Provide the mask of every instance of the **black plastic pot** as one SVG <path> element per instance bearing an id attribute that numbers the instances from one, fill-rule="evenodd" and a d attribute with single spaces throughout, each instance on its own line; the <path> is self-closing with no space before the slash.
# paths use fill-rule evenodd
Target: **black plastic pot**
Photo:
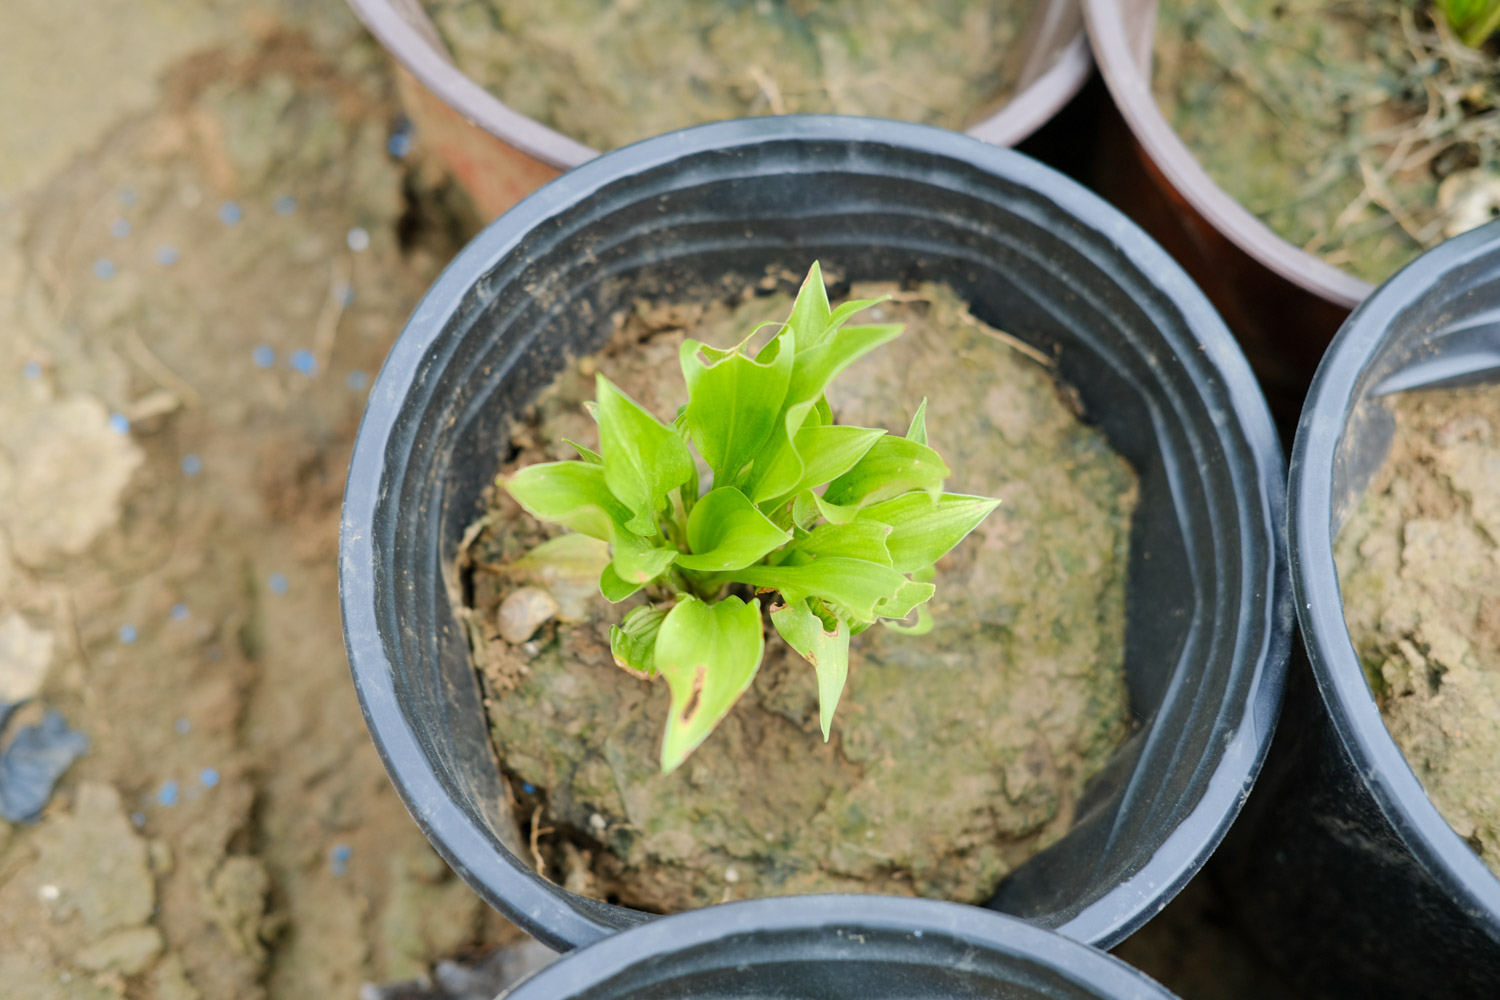
<path id="1" fill-rule="evenodd" d="M 877 897 L 817 896 L 748 901 L 665 918 L 611 937 L 561 959 L 506 994 L 506 1000 L 643 1000 L 672 997 L 723 1000 L 731 998 L 814 997 L 824 1000 L 922 1000 L 926 998 L 991 997 L 1009 1000 L 1171 1000 L 1171 995 L 1152 980 L 1118 960 L 1058 935 L 997 914 L 978 914 L 971 908 L 933 901 Z"/>
<path id="2" fill-rule="evenodd" d="M 451 560 L 505 451 L 508 420 L 561 370 L 567 356 L 600 347 L 614 311 L 640 297 L 707 297 L 761 278 L 769 266 L 799 273 L 816 257 L 849 278 L 945 281 L 969 301 L 974 313 L 1056 356 L 1060 376 L 1140 476 L 1142 493 L 1131 546 L 1126 671 L 1137 730 L 1090 787 L 1071 831 L 1001 884 L 992 906 L 1091 944 L 1111 946 L 1149 918 L 1196 872 L 1234 818 L 1260 766 L 1279 709 L 1292 619 L 1281 541 L 1284 489 L 1281 453 L 1265 405 L 1243 357 L 1211 307 L 1176 265 L 1127 219 L 1075 183 L 1022 156 L 955 133 L 904 123 L 834 116 L 721 122 L 660 137 L 600 157 L 541 189 L 484 231 L 454 261 L 415 311 L 374 386 L 353 456 L 341 530 L 341 587 L 348 654 L 369 727 L 394 781 L 420 824 L 451 865 L 497 908 L 554 947 L 576 947 L 648 916 L 571 895 L 530 871 L 515 838 L 464 637 L 452 614 Z"/>
<path id="3" fill-rule="evenodd" d="M 1246 833 L 1259 850 L 1235 853 L 1248 916 L 1265 949 L 1297 984 L 1326 995 L 1368 998 L 1471 998 L 1500 996 L 1500 882 L 1441 817 L 1384 724 L 1345 626 L 1332 544 L 1388 451 L 1395 427 L 1382 392 L 1443 376 L 1477 378 L 1500 363 L 1500 224 L 1492 224 L 1440 245 L 1397 273 L 1360 306 L 1341 330 L 1319 369 L 1299 426 L 1291 467 L 1290 545 L 1299 617 L 1315 683 L 1295 683 L 1284 729 L 1297 739 L 1278 743 L 1266 783 L 1253 798 Z"/>

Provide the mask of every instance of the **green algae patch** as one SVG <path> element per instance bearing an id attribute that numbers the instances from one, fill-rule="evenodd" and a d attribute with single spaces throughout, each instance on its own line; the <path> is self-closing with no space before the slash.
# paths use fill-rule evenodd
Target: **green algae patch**
<path id="1" fill-rule="evenodd" d="M 1361 502 L 1339 534 L 1335 552 L 1349 631 L 1389 729 L 1442 815 L 1496 873 L 1500 875 L 1500 544 L 1500 391 L 1492 388 L 1402 394 L 1393 405 L 1397 431 L 1389 454 Z"/>
<path id="2" fill-rule="evenodd" d="M 904 119 L 961 129 L 999 109 L 1015 83 L 1009 76 L 1025 60 L 1012 51 L 1034 3 L 1019 0 L 676 0 L 429 0 L 424 5 L 460 69 L 511 107 L 597 149 L 607 149 L 703 122 L 763 114 L 840 113 Z"/>
<path id="3" fill-rule="evenodd" d="M 1374 284 L 1382 281 L 1425 249 L 1500 215 L 1500 64 L 1493 50 L 1472 50 L 1433 17 L 1430 5 L 1409 0 L 1360 0 L 1332 5 L 1318 0 L 1225 0 L 1219 3 L 1165 0 L 1158 5 L 1153 92 L 1169 123 L 1216 183 L 1284 239 Z"/>
<path id="4" fill-rule="evenodd" d="M 895 426 L 913 415 L 888 413 L 891 402 L 926 399 L 930 444 L 950 462 L 952 489 L 1002 498 L 1001 506 L 937 566 L 933 632 L 917 637 L 872 628 L 852 640 L 848 683 L 829 742 L 822 741 L 815 672 L 768 627 L 764 662 L 750 690 L 678 771 L 661 775 L 657 750 L 668 704 L 660 689 L 614 665 L 608 631 L 631 606 L 568 599 L 528 637 L 500 635 L 497 610 L 523 587 L 571 592 L 566 580 L 542 580 L 522 557 L 551 532 L 498 493 L 464 559 L 473 590 L 470 637 L 486 690 L 492 733 L 534 861 L 548 877 L 576 892 L 665 913 L 735 898 L 828 891 L 897 893 L 976 902 L 986 899 L 1008 871 L 1067 831 L 1081 793 L 1130 729 L 1123 666 L 1126 555 L 1137 490 L 1133 472 L 1077 414 L 1046 366 L 973 318 L 951 291 L 936 287 L 854 286 L 851 297 L 895 296 L 868 312 L 870 322 L 906 324 L 903 336 L 859 360 L 829 390 L 838 423 Z M 619 320 L 618 334 L 600 356 L 581 359 L 551 386 L 514 430 L 507 470 L 575 455 L 565 438 L 593 448 L 597 433 L 583 408 L 600 370 L 650 412 L 671 413 L 686 399 L 672 368 L 684 337 L 726 346 L 760 321 L 786 316 L 790 297 L 748 293 L 725 305 L 640 305 Z"/>

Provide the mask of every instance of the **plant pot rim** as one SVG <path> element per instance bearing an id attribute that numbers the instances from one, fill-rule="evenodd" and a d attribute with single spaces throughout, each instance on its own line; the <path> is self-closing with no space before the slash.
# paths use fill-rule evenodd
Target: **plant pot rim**
<path id="1" fill-rule="evenodd" d="M 1288 531 L 1295 607 L 1318 686 L 1336 733 L 1385 817 L 1427 871 L 1493 937 L 1500 941 L 1500 881 L 1441 815 L 1390 732 L 1380 712 L 1347 629 L 1333 548 L 1333 481 L 1338 448 L 1360 388 L 1361 377 L 1383 344 L 1393 324 L 1456 268 L 1483 257 L 1500 254 L 1500 223 L 1491 223 L 1446 242 L 1422 255 L 1382 285 L 1353 312 L 1333 341 L 1314 378 L 1299 424 L 1290 465 Z"/>
<path id="2" fill-rule="evenodd" d="M 514 109 L 462 72 L 424 29 L 407 18 L 391 0 L 347 0 L 361 21 L 406 70 L 438 97 L 474 125 L 545 164 L 566 172 L 598 156 L 601 152 Z M 997 145 L 1012 146 L 1024 140 L 1060 111 L 1079 92 L 1092 70 L 1093 61 L 1085 31 L 1080 23 L 1076 34 L 1059 55 L 1053 65 L 1015 95 L 1000 110 L 967 128 L 966 134 Z M 1064 13 L 1073 0 L 1038 0 Z"/>
<path id="3" fill-rule="evenodd" d="M 1330 264 L 1281 237 L 1224 190 L 1210 176 L 1168 122 L 1155 99 L 1150 80 L 1143 75 L 1133 55 L 1131 33 L 1127 30 L 1125 4 L 1120 0 L 1083 0 L 1087 31 L 1096 61 L 1116 106 L 1148 158 L 1175 191 L 1221 233 L 1261 265 L 1294 284 L 1340 306 L 1350 309 L 1368 296 L 1375 287 L 1352 273 Z"/>
<path id="4" fill-rule="evenodd" d="M 786 937 L 811 938 L 834 936 L 849 949 L 837 958 L 857 984 L 866 957 L 853 952 L 863 942 L 849 935 L 869 931 L 961 941 L 976 953 L 1034 962 L 1099 995 L 1132 1000 L 1172 1000 L 1172 995 L 1148 976 L 1119 959 L 1071 939 L 1010 916 L 936 900 L 884 896 L 820 895 L 755 899 L 724 904 L 662 918 L 619 933 L 562 958 L 505 994 L 514 1000 L 551 1000 L 581 996 L 644 963 L 669 963 L 682 953 L 730 948 L 746 979 L 755 977 L 754 953 L 784 951 Z"/>
<path id="5" fill-rule="evenodd" d="M 402 403 L 425 382 L 434 363 L 428 354 L 466 304 L 468 292 L 530 236 L 615 184 L 694 155 L 718 155 L 775 143 L 855 143 L 936 157 L 1031 191 L 1071 217 L 1075 226 L 1099 234 L 1181 317 L 1194 336 L 1198 358 L 1211 367 L 1228 406 L 1214 423 L 1239 426 L 1255 488 L 1244 500 L 1239 517 L 1269 539 L 1268 567 L 1250 581 L 1265 597 L 1247 614 L 1264 619 L 1265 634 L 1254 648 L 1235 653 L 1245 661 L 1244 695 L 1223 710 L 1238 721 L 1199 799 L 1142 866 L 1056 929 L 1084 943 L 1110 947 L 1138 928 L 1197 873 L 1234 821 L 1262 764 L 1278 717 L 1285 681 L 1292 620 L 1283 541 L 1285 500 L 1282 449 L 1263 397 L 1241 350 L 1207 299 L 1169 255 L 1116 209 L 1071 179 L 1021 154 L 939 128 L 911 123 L 843 116 L 786 116 L 729 120 L 670 133 L 605 154 L 538 189 L 485 229 L 454 258 L 420 302 L 375 379 L 350 463 L 340 531 L 340 593 L 347 653 L 366 722 L 382 760 L 413 816 L 456 873 L 506 901 L 507 910 L 548 944 L 563 949 L 592 942 L 612 932 L 601 916 L 643 921 L 649 916 L 570 895 L 535 873 L 506 864 L 483 829 L 447 792 L 424 743 L 403 715 L 382 632 L 400 633 L 377 592 L 376 513 Z"/>

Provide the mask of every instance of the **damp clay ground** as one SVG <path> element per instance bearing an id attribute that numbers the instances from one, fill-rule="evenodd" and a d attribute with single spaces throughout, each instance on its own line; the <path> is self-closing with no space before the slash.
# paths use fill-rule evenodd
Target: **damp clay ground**
<path id="1" fill-rule="evenodd" d="M 1025 59 L 1013 49 L 1035 4 L 1024 0 L 672 0 L 429 0 L 424 4 L 460 68 L 511 107 L 597 149 L 609 149 L 699 123 L 751 115 L 832 112 L 912 120 L 961 129 L 998 110 L 1015 81 L 1008 77 Z"/>
<path id="2" fill-rule="evenodd" d="M 6 741 L 53 710 L 90 743 L 34 822 L 0 822 L 0 994 L 18 1000 L 354 1000 L 363 983 L 420 976 L 438 959 L 469 954 L 514 934 L 441 864 L 397 799 L 363 727 L 344 657 L 337 600 L 336 543 L 344 470 L 369 383 L 408 313 L 456 245 L 417 146 L 398 159 L 389 64 L 340 4 L 112 3 L 18 0 L 0 50 L 0 402 L 0 699 L 25 702 L 8 724 Z"/>
<path id="3" fill-rule="evenodd" d="M 1216 184 L 1288 241 L 1374 284 L 1384 280 L 1424 249 L 1500 214 L 1500 39 L 1481 50 L 1469 49 L 1433 20 L 1431 4 L 1409 0 L 1220 0 L 1160 0 L 1155 39 L 1153 89 L 1167 119 Z"/>
<path id="4" fill-rule="evenodd" d="M 905 323 L 904 335 L 853 365 L 829 390 L 838 422 L 903 429 L 925 395 L 930 441 L 954 471 L 947 489 L 1003 498 L 1002 506 L 938 566 L 934 632 L 919 639 L 872 628 L 853 642 L 849 681 L 828 744 L 820 739 L 814 673 L 770 631 L 765 662 L 750 692 L 679 771 L 665 777 L 656 771 L 667 692 L 613 665 L 606 632 L 619 613 L 594 593 L 596 570 L 563 591 L 568 624 L 548 624 L 527 643 L 511 645 L 497 635 L 496 606 L 528 575 L 514 565 L 545 531 L 502 495 L 470 554 L 482 666 L 495 742 L 510 776 L 516 815 L 527 821 L 537 867 L 575 891 L 662 913 L 745 897 L 828 891 L 877 892 L 983 902 L 1008 871 L 1066 832 L 1083 787 L 1125 737 L 1130 725 L 1122 668 L 1126 553 L 1136 487 L 1133 471 L 1075 413 L 1044 367 L 978 324 L 945 288 L 854 287 L 853 298 L 892 293 L 897 300 L 870 310 L 871 321 Z M 509 467 L 572 456 L 564 437 L 591 444 L 597 436 L 581 404 L 593 394 L 592 370 L 600 369 L 652 412 L 668 416 L 685 400 L 677 358 L 684 331 L 710 344 L 730 345 L 760 321 L 786 316 L 789 298 L 748 294 L 735 306 L 636 307 L 604 353 L 580 360 L 546 391 L 512 437 L 520 451 Z"/>
<path id="5" fill-rule="evenodd" d="M 1360 504 L 1340 532 L 1335 550 L 1348 627 L 1389 729 L 1441 813 L 1493 871 L 1500 875 L 1500 391 L 1492 388 L 1402 394 L 1393 405 L 1397 433 L 1388 455 Z"/>

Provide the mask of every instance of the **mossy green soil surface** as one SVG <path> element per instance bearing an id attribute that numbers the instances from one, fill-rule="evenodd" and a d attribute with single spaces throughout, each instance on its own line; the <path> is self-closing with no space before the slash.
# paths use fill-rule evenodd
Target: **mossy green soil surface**
<path id="1" fill-rule="evenodd" d="M 1405 394 L 1393 405 L 1398 428 L 1390 453 L 1360 505 L 1339 534 L 1336 551 L 1348 627 L 1390 731 L 1442 814 L 1496 873 L 1500 875 L 1500 544 L 1500 391 L 1492 388 Z"/>
<path id="2" fill-rule="evenodd" d="M 1025 55 L 1010 51 L 1034 5 L 1024 0 L 660 0 L 429 0 L 424 4 L 460 68 L 515 109 L 595 148 L 606 149 L 703 122 L 761 114 L 833 112 L 905 119 L 961 129 L 999 108 Z"/>
<path id="3" fill-rule="evenodd" d="M 1378 284 L 1427 247 L 1500 215 L 1500 42 L 1492 40 L 1483 52 L 1467 48 L 1432 20 L 1430 4 L 1408 0 L 1217 0 L 1161 0 L 1158 13 L 1153 88 L 1164 115 L 1216 183 L 1285 239 L 1370 282 Z"/>
<path id="4" fill-rule="evenodd" d="M 735 898 L 819 891 L 886 892 L 980 902 L 1009 870 L 1066 832 L 1081 791 L 1129 731 L 1122 665 L 1127 543 L 1137 492 L 1134 474 L 1097 432 L 1081 423 L 1045 368 L 978 324 L 947 289 L 855 286 L 855 298 L 892 292 L 900 299 L 872 310 L 870 321 L 903 321 L 906 334 L 854 365 L 829 392 L 839 422 L 902 429 L 925 394 L 930 439 L 954 471 L 948 489 L 1004 498 L 997 511 L 938 566 L 935 631 L 918 639 L 875 628 L 854 640 L 849 682 L 828 744 L 820 738 L 814 672 L 769 630 L 766 660 L 749 694 L 676 774 L 657 773 L 658 747 L 668 701 L 664 685 L 638 679 L 612 664 L 606 629 L 621 614 L 596 595 L 586 599 L 568 624 L 548 623 L 526 644 L 499 639 L 494 609 L 518 581 L 503 569 L 549 532 L 501 497 L 472 552 L 478 661 L 486 680 L 493 733 L 538 864 L 571 889 L 650 910 L 673 911 Z M 684 332 L 713 344 L 729 345 L 757 322 L 787 315 L 788 297 L 748 295 L 736 306 L 637 307 L 601 356 L 581 360 L 545 392 L 512 441 L 521 451 L 510 467 L 573 456 L 561 439 L 592 443 L 596 432 L 580 404 L 591 396 L 596 365 L 651 411 L 668 417 L 685 398 L 676 356 Z"/>

